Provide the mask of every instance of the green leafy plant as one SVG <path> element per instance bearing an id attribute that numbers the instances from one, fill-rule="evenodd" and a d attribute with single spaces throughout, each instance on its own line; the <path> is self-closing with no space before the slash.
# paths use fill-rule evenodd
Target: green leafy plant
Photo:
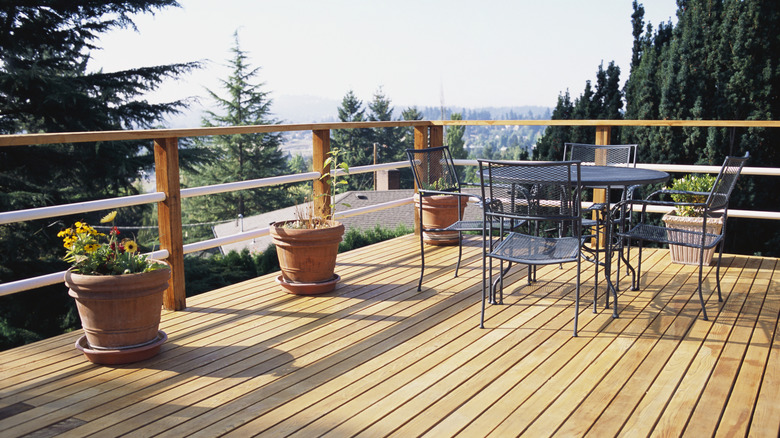
<path id="1" fill-rule="evenodd" d="M 58 237 L 63 238 L 63 245 L 67 250 L 64 260 L 70 263 L 72 272 L 87 275 L 115 275 L 141 273 L 163 268 L 165 265 L 149 259 L 147 255 L 139 254 L 137 243 L 132 239 L 119 237 L 121 233 L 116 226 L 112 226 L 108 235 L 99 232 L 84 221 L 76 221 L 74 226 L 63 230 L 58 233 Z M 101 219 L 101 223 L 113 223 L 118 212 L 113 211 Z"/>
<path id="2" fill-rule="evenodd" d="M 682 178 L 674 180 L 670 186 L 670 190 L 679 191 L 698 192 L 703 194 L 698 195 L 676 194 L 671 194 L 672 200 L 676 202 L 699 203 L 706 202 L 707 196 L 715 182 L 716 178 L 712 175 L 689 174 Z M 676 212 L 677 216 L 696 217 L 702 216 L 702 208 L 690 206 L 676 206 Z"/>
<path id="3" fill-rule="evenodd" d="M 447 183 L 445 177 L 442 177 L 426 185 L 425 189 L 439 191 L 446 191 L 452 189 L 452 185 Z"/>
<path id="4" fill-rule="evenodd" d="M 338 149 L 333 149 L 327 153 L 327 157 L 323 164 L 324 168 L 332 168 L 336 170 L 331 178 L 330 172 L 322 172 L 319 178 L 320 182 L 329 178 L 331 187 L 330 208 L 331 213 L 325 217 L 320 216 L 316 214 L 314 206 L 314 196 L 311 201 L 296 207 L 296 220 L 285 223 L 284 228 L 303 229 L 311 229 L 326 228 L 330 226 L 330 222 L 335 211 L 335 196 L 339 187 L 348 185 L 347 181 L 337 178 L 340 169 L 343 174 L 349 175 L 349 165 L 344 161 L 340 161 L 339 159 L 343 152 Z M 316 197 L 329 196 L 328 194 L 321 194 Z M 351 207 L 349 204 L 343 203 L 344 207 Z"/>

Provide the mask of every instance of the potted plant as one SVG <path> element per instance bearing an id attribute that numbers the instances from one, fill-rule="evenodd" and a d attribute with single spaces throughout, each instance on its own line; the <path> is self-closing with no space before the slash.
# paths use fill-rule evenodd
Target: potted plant
<path id="1" fill-rule="evenodd" d="M 467 205 L 467 201 L 464 197 L 456 195 L 435 194 L 430 196 L 422 196 L 422 216 L 423 228 L 428 229 L 442 229 L 447 227 L 458 221 L 462 218 Z M 458 245 L 459 241 L 460 235 L 457 231 L 438 231 L 436 232 L 423 232 L 423 240 L 426 244 L 440 246 Z M 426 186 L 424 189 L 439 191 L 443 191 L 448 188 L 443 177 Z M 414 198 L 416 207 L 420 209 L 420 195 L 415 193 Z"/>
<path id="2" fill-rule="evenodd" d="M 667 228 L 671 239 L 681 241 L 685 239 L 700 239 L 704 219 L 702 209 L 691 206 L 677 206 L 673 211 L 663 216 L 662 220 Z M 676 191 L 698 192 L 702 194 L 697 195 L 671 194 L 672 200 L 676 202 L 695 203 L 702 203 L 706 201 L 707 195 L 715 182 L 715 177 L 711 175 L 688 175 L 682 178 L 673 181 L 670 189 Z M 671 258 L 673 263 L 699 265 L 700 249 L 691 247 L 669 244 Z M 720 234 L 723 224 L 723 217 L 707 217 L 706 222 L 706 233 Z M 704 264 L 709 265 L 712 259 L 715 247 L 704 250 Z M 675 231 L 675 229 L 680 230 L 694 231 L 700 235 L 691 234 Z"/>
<path id="3" fill-rule="evenodd" d="M 104 364 L 118 364 L 139 361 L 156 355 L 168 336 L 159 328 L 163 296 L 171 274 L 170 266 L 163 261 L 153 260 L 138 252 L 138 245 L 130 238 L 120 238 L 120 231 L 113 225 L 108 234 L 99 232 L 84 221 L 77 221 L 74 226 L 58 232 L 67 251 L 64 259 L 72 264 L 65 274 L 65 283 L 69 290 L 69 295 L 75 299 L 85 335 L 77 341 L 76 346 L 92 362 Z M 116 210 L 103 217 L 101 223 L 113 222 L 116 216 Z"/>
<path id="4" fill-rule="evenodd" d="M 276 280 L 286 292 L 298 295 L 310 295 L 333 291 L 340 278 L 335 272 L 336 259 L 339 245 L 344 233 L 344 225 L 331 219 L 335 205 L 331 199 L 331 215 L 324 217 L 317 216 L 312 202 L 297 211 L 297 219 L 272 223 L 270 229 L 270 235 L 275 246 L 282 274 Z M 350 169 L 347 163 L 337 161 L 340 154 L 339 150 L 331 150 L 324 164 L 325 169 L 331 166 L 348 174 Z M 335 195 L 337 186 L 347 181 L 337 181 L 335 175 L 330 180 L 332 191 Z M 330 173 L 323 173 L 319 179 L 323 180 L 330 177 Z"/>

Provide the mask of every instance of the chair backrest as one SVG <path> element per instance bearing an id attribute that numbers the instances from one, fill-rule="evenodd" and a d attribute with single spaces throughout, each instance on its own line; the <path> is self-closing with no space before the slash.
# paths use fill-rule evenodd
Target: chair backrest
<path id="1" fill-rule="evenodd" d="M 460 192 L 461 186 L 454 164 L 451 154 L 447 146 L 419 149 L 407 149 L 406 152 L 409 159 L 417 188 L 420 192 Z"/>
<path id="2" fill-rule="evenodd" d="M 717 210 L 727 208 L 730 196 L 735 186 L 737 180 L 745 163 L 749 157 L 749 153 L 746 153 L 744 157 L 739 157 L 727 156 L 714 183 L 707 200 L 708 210 Z"/>
<path id="3" fill-rule="evenodd" d="M 478 160 L 486 216 L 535 221 L 580 221 L 580 163 L 572 161 L 562 162 L 514 162 Z"/>
<path id="4" fill-rule="evenodd" d="M 564 160 L 579 161 L 584 164 L 632 167 L 636 167 L 636 152 L 637 144 L 613 145 L 597 145 L 577 143 L 564 143 Z"/>

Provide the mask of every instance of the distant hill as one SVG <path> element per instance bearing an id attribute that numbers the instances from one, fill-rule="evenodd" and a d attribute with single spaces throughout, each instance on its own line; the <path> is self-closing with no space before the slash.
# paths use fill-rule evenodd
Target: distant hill
<path id="1" fill-rule="evenodd" d="M 296 95 L 285 95 L 276 97 L 272 96 L 273 101 L 271 108 L 274 117 L 283 122 L 293 124 L 302 123 L 337 122 L 337 110 L 342 103 L 338 100 L 314 96 Z M 473 108 L 449 107 L 445 109 L 444 119 L 449 120 L 452 112 L 460 112 L 465 120 L 505 120 L 528 119 L 550 119 L 552 109 L 548 107 L 519 105 L 510 107 L 489 107 Z M 192 128 L 201 126 L 204 109 L 202 105 L 195 103 L 184 113 L 169 119 L 168 128 Z M 440 107 L 417 107 L 425 120 L 442 120 L 442 112 Z M 400 117 L 402 112 L 407 106 L 395 105 L 393 113 L 396 118 Z"/>

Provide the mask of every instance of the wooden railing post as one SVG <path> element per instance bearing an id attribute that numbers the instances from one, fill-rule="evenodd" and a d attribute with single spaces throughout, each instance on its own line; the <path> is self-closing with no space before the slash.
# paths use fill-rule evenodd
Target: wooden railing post
<path id="1" fill-rule="evenodd" d="M 597 126 L 595 142 L 596 145 L 609 145 L 611 142 L 611 126 Z M 593 189 L 593 203 L 602 203 L 606 201 L 606 193 L 605 189 Z M 606 165 L 606 151 L 602 151 L 596 150 L 594 160 L 595 165 Z M 600 233 L 599 246 L 603 248 L 607 246 L 606 237 L 603 229 L 597 231 Z M 601 214 L 597 211 L 594 211 L 592 217 L 595 220 L 599 220 L 598 215 Z"/>
<path id="2" fill-rule="evenodd" d="M 182 310 L 186 308 L 186 297 L 183 254 L 182 216 L 178 159 L 178 138 L 173 138 L 154 139 L 155 170 L 157 191 L 166 193 L 166 199 L 158 204 L 158 219 L 160 246 L 169 252 L 168 262 L 171 266 L 171 278 L 168 289 L 164 292 L 163 305 L 166 310 Z"/>
<path id="3" fill-rule="evenodd" d="M 330 130 L 313 130 L 313 171 L 319 172 L 323 175 L 330 173 L 330 166 L 325 167 L 324 163 L 327 158 L 330 151 Z M 315 215 L 328 218 L 331 214 L 331 195 L 330 176 L 313 181 L 313 202 Z"/>
<path id="4" fill-rule="evenodd" d="M 443 146 L 444 142 L 443 140 L 444 126 L 430 126 L 430 147 L 436 147 Z"/>

